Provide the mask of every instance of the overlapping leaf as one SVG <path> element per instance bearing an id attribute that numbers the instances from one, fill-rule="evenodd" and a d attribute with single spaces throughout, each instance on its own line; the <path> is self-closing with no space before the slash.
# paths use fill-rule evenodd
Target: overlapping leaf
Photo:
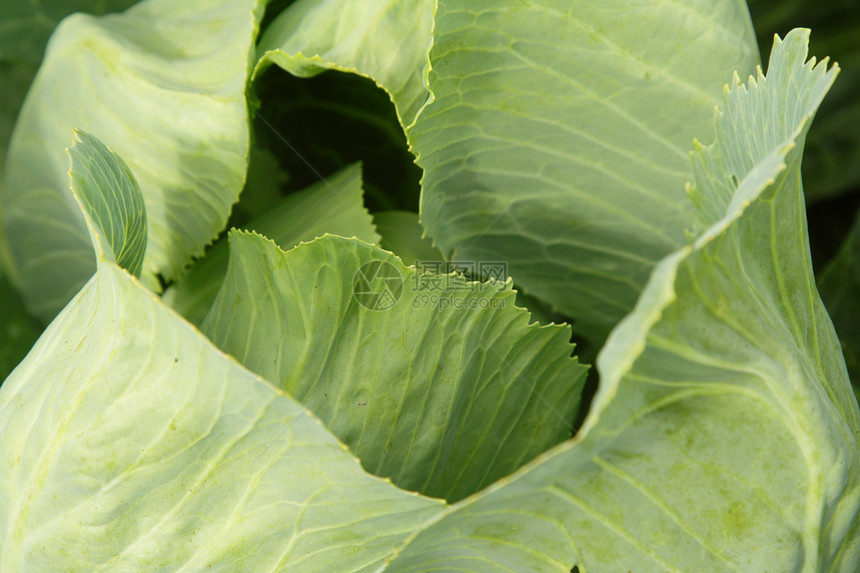
<path id="1" fill-rule="evenodd" d="M 418 273 L 391 254 L 360 241 L 327 236 L 284 253 L 276 245 L 259 236 L 232 233 L 229 275 L 201 329 L 222 349 L 308 406 L 359 457 L 367 471 L 390 478 L 400 487 L 436 497 L 458 500 L 494 482 L 570 435 L 586 369 L 571 358 L 570 327 L 528 325 L 528 312 L 514 307 L 514 293 L 502 283 L 467 283 L 460 277 Z"/>
<path id="2" fill-rule="evenodd" d="M 0 439 L 4 445 L 0 475 L 0 569 L 8 571 L 97 571 L 178 569 L 248 571 L 377 571 L 395 547 L 443 507 L 441 502 L 410 494 L 363 472 L 357 460 L 305 409 L 264 380 L 242 368 L 111 261 L 124 243 L 107 240 L 113 226 L 104 213 L 130 218 L 129 187 L 113 177 L 123 163 L 89 135 L 82 134 L 72 151 L 72 182 L 86 193 L 102 193 L 102 201 L 81 201 L 99 258 L 97 273 L 49 327 L 17 370 L 0 389 Z"/>
<path id="3" fill-rule="evenodd" d="M 357 461 L 302 405 L 227 357 L 111 260 L 137 264 L 143 218 L 130 171 L 117 156 L 84 135 L 72 151 L 72 177 L 98 257 L 97 273 L 67 306 L 0 390 L 0 569 L 14 571 L 169 569 L 252 571 L 568 571 L 574 563 L 584 571 L 860 570 L 860 426 L 838 341 L 814 285 L 807 241 L 799 163 L 807 128 L 836 72 L 805 62 L 807 33 L 797 31 L 775 46 L 768 73 L 729 91 L 716 123 L 717 144 L 696 149 L 692 190 L 702 235 L 658 263 L 634 310 L 614 332 L 599 360 L 601 388 L 583 431 L 508 478 L 454 507 L 404 491 L 363 472 Z M 530 327 L 522 310 L 425 307 L 405 286 L 423 281 L 391 255 L 359 241 L 327 236 L 284 253 L 263 238 L 237 233 L 230 274 L 206 326 L 220 342 L 279 384 L 297 393 L 362 455 L 362 463 L 401 470 L 396 480 L 457 499 L 511 470 L 558 438 L 551 410 L 575 396 L 581 368 L 569 357 L 568 329 Z M 529 18 L 552 4 L 541 0 L 520 13 L 445 11 L 439 71 L 473 56 L 452 38 L 481 31 L 491 45 L 493 18 Z M 647 15 L 654 5 L 573 3 L 609 18 Z M 449 300 L 511 302 L 514 294 L 490 283 Z M 516 97 L 486 115 L 515 131 Z M 482 185 L 486 158 L 464 155 L 462 170 Z M 528 55 L 541 44 L 534 39 L 502 49 L 500 71 L 511 54 Z M 73 207 L 71 192 L 40 217 L 51 217 Z M 696 30 L 696 13 L 689 3 L 679 9 Z M 63 231 L 85 243 L 86 226 Z M 524 67 L 522 74 L 552 72 L 553 66 Z M 25 239 L 39 242 L 46 218 Z M 597 47 L 610 31 L 593 30 Z M 656 33 L 658 45 L 679 32 Z M 412 441 L 386 440 L 385 431 Z"/>
<path id="4" fill-rule="evenodd" d="M 81 217 L 68 190 L 64 149 L 73 128 L 84 128 L 124 157 L 134 172 L 144 196 L 149 224 L 148 245 L 140 280 L 152 288 L 159 288 L 158 274 L 170 281 L 223 227 L 244 180 L 249 142 L 245 87 L 261 6 L 257 0 L 200 0 L 179 3 L 168 0 L 145 0 L 122 14 L 96 18 L 80 14 L 65 19 L 54 34 L 43 63 L 24 104 L 9 150 L 3 184 L 3 220 L 12 260 L 8 262 L 11 280 L 20 288 L 33 312 L 48 320 L 72 297 L 94 271 L 91 246 Z"/>
<path id="5" fill-rule="evenodd" d="M 466 502 L 415 538 L 385 572 L 444 570 L 566 571 L 574 562 L 586 571 L 856 571 L 860 565 L 860 415 L 850 389 L 836 335 L 816 291 L 809 258 L 799 167 L 804 131 L 836 72 L 805 62 L 807 33 L 797 30 L 774 48 L 767 79 L 760 76 L 729 93 L 717 125 L 717 147 L 698 153 L 705 166 L 696 177 L 697 188 L 708 188 L 707 178 L 724 187 L 739 183 L 734 201 L 695 244 L 664 259 L 654 271 L 633 313 L 614 331 L 598 361 L 601 387 L 580 439 L 560 446 L 513 478 Z"/>
<path id="6" fill-rule="evenodd" d="M 425 174 L 422 192 L 422 223 L 446 257 L 467 261 L 507 260 L 516 283 L 576 320 L 579 332 L 598 343 L 632 307 L 655 262 L 685 243 L 684 231 L 693 223 L 693 210 L 683 193 L 689 172 L 686 150 L 694 137 L 712 138 L 710 119 L 722 87 L 734 70 L 751 71 L 759 58 L 746 6 L 733 0 L 674 3 L 539 0 L 535 2 L 459 2 L 438 1 L 429 56 L 431 98 L 407 134 Z M 388 17 L 398 17 L 398 3 L 339 1 L 311 10 L 305 2 L 288 9 L 281 18 L 285 24 L 265 37 L 263 61 L 270 60 L 298 75 L 309 65 L 352 71 L 376 78 L 398 100 L 396 87 L 408 81 L 417 86 L 423 65 L 390 72 L 378 64 L 392 56 L 392 34 L 372 35 L 332 8 L 366 4 Z M 396 40 L 401 59 L 416 62 L 426 45 L 402 26 Z M 350 30 L 352 40 L 331 46 L 331 29 Z"/>

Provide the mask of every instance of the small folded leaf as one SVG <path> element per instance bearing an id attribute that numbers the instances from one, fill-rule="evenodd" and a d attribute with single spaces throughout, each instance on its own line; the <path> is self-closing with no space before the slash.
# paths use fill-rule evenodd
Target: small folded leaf
<path id="1" fill-rule="evenodd" d="M 82 209 L 89 228 L 98 259 L 114 262 L 136 276 L 140 275 L 146 248 L 147 234 L 146 210 L 140 189 L 131 171 L 124 161 L 93 136 L 80 130 L 74 130 L 75 142 L 68 150 L 71 163 L 70 170 L 71 188 Z"/>
<path id="2" fill-rule="evenodd" d="M 573 358 L 569 327 L 528 325 L 529 313 L 514 307 L 514 292 L 501 282 L 467 283 L 457 275 L 419 274 L 392 254 L 357 240 L 327 236 L 285 252 L 262 237 L 233 231 L 229 273 L 202 329 L 218 346 L 308 406 L 357 455 L 368 472 L 391 478 L 399 487 L 450 500 L 461 499 L 502 477 L 570 435 L 586 369 Z"/>

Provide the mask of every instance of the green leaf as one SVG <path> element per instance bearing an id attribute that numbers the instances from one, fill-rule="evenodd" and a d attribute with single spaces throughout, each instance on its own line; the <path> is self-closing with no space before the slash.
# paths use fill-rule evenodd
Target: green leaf
<path id="1" fill-rule="evenodd" d="M 139 276 L 142 268 L 147 238 L 146 210 L 140 189 L 132 173 L 124 161 L 93 136 L 80 130 L 75 130 L 74 135 L 75 142 L 68 151 L 71 163 L 70 172 L 72 193 L 79 202 L 89 228 L 97 258 L 111 261 L 126 269 L 135 276 Z"/>
<path id="2" fill-rule="evenodd" d="M 435 14 L 428 80 L 431 97 L 412 125 L 409 114 L 401 118 L 423 171 L 422 223 L 447 259 L 469 261 L 507 261 L 516 283 L 577 321 L 577 331 L 598 343 L 633 306 L 652 268 L 661 258 L 685 244 L 685 230 L 694 223 L 694 211 L 683 191 L 690 174 L 686 150 L 693 137 L 712 138 L 710 120 L 722 86 L 734 70 L 753 71 L 759 56 L 745 4 L 732 0 L 699 0 L 683 4 L 649 1 L 641 3 L 549 0 L 495 3 L 441 1 Z M 415 82 L 423 63 L 401 70 L 379 65 L 399 53 L 400 59 L 419 62 L 418 50 L 426 44 L 410 36 L 416 10 L 401 14 L 398 2 L 359 2 L 298 3 L 283 13 L 278 26 L 264 36 L 262 66 L 269 60 L 298 75 L 324 67 L 369 75 L 394 95 L 404 82 Z M 388 21 L 395 16 L 403 21 L 396 30 L 378 34 L 353 24 L 347 14 L 356 4 Z M 332 29 L 346 37 L 350 40 L 331 45 Z M 394 104 L 405 106 L 396 94 Z"/>
<path id="3" fill-rule="evenodd" d="M 682 4 L 650 1 L 630 6 L 628 2 L 542 0 L 525 4 L 511 2 L 489 8 L 479 2 L 438 2 L 429 83 L 435 98 L 422 112 L 408 136 L 424 171 L 421 220 L 444 254 L 463 260 L 507 260 L 514 280 L 528 292 L 575 319 L 578 333 L 597 342 L 631 309 L 656 262 L 685 243 L 684 231 L 692 223 L 693 211 L 683 192 L 690 175 L 686 150 L 693 137 L 713 138 L 710 122 L 722 86 L 734 70 L 751 71 L 759 57 L 745 5 L 735 0 L 698 0 Z"/>
<path id="4" fill-rule="evenodd" d="M 41 61 L 46 44 L 56 25 L 66 16 L 75 12 L 84 12 L 96 15 L 120 11 L 132 6 L 138 0 L 25 0 L 0 2 L 0 59 L 14 59 L 36 65 Z"/>
<path id="5" fill-rule="evenodd" d="M 100 261 L 97 274 L 53 322 L 24 361 L 0 389 L 0 515 L 0 568 L 4 571 L 146 571 L 167 570 L 292 571 L 315 572 L 378 570 L 395 546 L 441 510 L 441 502 L 416 496 L 363 472 L 358 462 L 299 404 L 216 349 L 205 337 L 167 308 L 133 278 L 110 262 Z"/>
<path id="6" fill-rule="evenodd" d="M 860 564 L 860 413 L 851 392 L 835 332 L 815 289 L 805 231 L 804 203 L 799 171 L 803 138 L 811 117 L 837 72 L 805 62 L 808 32 L 796 30 L 774 48 L 767 79 L 759 75 L 746 87 L 735 86 L 728 95 L 717 123 L 717 146 L 698 154 L 701 160 L 714 157 L 732 141 L 731 153 L 697 171 L 696 188 L 706 188 L 708 178 L 728 187 L 734 175 L 740 183 L 735 202 L 694 244 L 668 256 L 656 267 L 634 311 L 614 331 L 597 361 L 602 385 L 578 439 L 562 444 L 509 479 L 464 502 L 415 538 L 385 572 L 444 570 L 566 571 L 574 562 L 584 571 L 857 571 Z"/>
<path id="7" fill-rule="evenodd" d="M 430 240 L 423 236 L 424 231 L 416 213 L 401 211 L 386 211 L 373 214 L 373 220 L 381 237 L 380 246 L 394 253 L 408 266 L 414 265 L 416 260 L 421 261 L 444 261 L 442 254 L 435 248 Z"/>
<path id="8" fill-rule="evenodd" d="M 514 293 L 501 282 L 465 283 L 461 277 L 419 274 L 391 254 L 360 241 L 328 236 L 284 252 L 263 237 L 233 232 L 230 238 L 231 253 L 229 274 L 201 329 L 222 349 L 308 406 L 356 455 L 369 472 L 391 478 L 399 487 L 450 500 L 460 499 L 494 482 L 570 435 L 586 369 L 571 358 L 570 327 L 528 325 L 528 312 L 514 307 Z"/>
<path id="9" fill-rule="evenodd" d="M 360 164 L 354 164 L 323 181 L 284 199 L 265 215 L 247 224 L 245 228 L 263 234 L 285 249 L 289 249 L 303 241 L 310 241 L 327 233 L 350 237 L 356 237 L 368 242 L 377 242 L 379 238 L 375 231 L 371 217 L 364 206 Z M 226 240 L 217 243 L 206 255 L 192 266 L 186 275 L 163 293 L 165 302 L 195 324 L 200 324 L 211 308 L 228 268 L 228 250 Z"/>
<path id="10" fill-rule="evenodd" d="M 136 176 L 145 200 L 150 234 L 140 280 L 152 289 L 160 289 L 159 275 L 169 281 L 222 230 L 244 181 L 249 143 L 245 88 L 261 6 L 259 0 L 196 0 L 189 2 L 145 0 L 122 14 L 97 18 L 80 14 L 65 19 L 55 33 L 23 107 L 10 146 L 4 174 L 2 204 L 6 236 L 11 254 L 9 274 L 34 313 L 47 321 L 63 306 L 95 271 L 84 222 L 68 190 L 65 150 L 72 128 L 84 128 L 122 156 Z"/>
<path id="11" fill-rule="evenodd" d="M 860 398 L 860 217 L 858 217 L 852 230 L 836 258 L 826 267 L 819 279 L 818 284 L 822 297 L 833 320 L 841 341 L 850 377 L 853 382 L 855 394 Z"/>
<path id="12" fill-rule="evenodd" d="M 297 76 L 310 77 L 328 69 L 351 72 L 371 78 L 390 94 L 402 126 L 410 125 L 430 95 L 423 81 L 433 22 L 434 0 L 399 0 L 382 2 L 378 0 L 300 0 L 289 7 L 268 27 L 260 42 L 255 77 L 273 63 Z"/>

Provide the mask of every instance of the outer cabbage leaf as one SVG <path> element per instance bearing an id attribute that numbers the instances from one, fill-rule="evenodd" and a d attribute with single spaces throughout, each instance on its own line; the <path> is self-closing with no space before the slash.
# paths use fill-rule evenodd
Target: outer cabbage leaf
<path id="1" fill-rule="evenodd" d="M 283 248 L 289 249 L 303 241 L 310 241 L 327 233 L 350 237 L 356 237 L 368 242 L 378 242 L 379 236 L 375 230 L 371 217 L 364 205 L 360 164 L 354 164 L 319 183 L 287 197 L 263 216 L 248 223 L 245 228 L 265 235 Z M 221 240 L 207 252 L 206 256 L 196 262 L 182 279 L 164 292 L 165 302 L 195 324 L 200 324 L 211 308 L 227 272 L 228 264 L 228 248 L 226 240 Z"/>
<path id="2" fill-rule="evenodd" d="M 285 252 L 262 237 L 234 232 L 230 238 L 231 254 L 228 275 L 202 329 L 219 347 L 308 406 L 356 455 L 369 472 L 391 478 L 399 487 L 450 500 L 460 499 L 496 481 L 570 435 L 586 369 L 571 357 L 570 327 L 528 325 L 529 313 L 514 306 L 514 292 L 501 282 L 467 283 L 460 277 L 417 273 L 390 253 L 357 240 L 327 236 Z"/>
<path id="3" fill-rule="evenodd" d="M 328 69 L 350 72 L 371 78 L 391 96 L 402 125 L 406 126 L 412 123 L 430 94 L 423 83 L 423 71 L 426 64 L 433 23 L 434 0 L 299 0 L 282 13 L 267 29 L 258 48 L 259 61 L 254 76 L 273 63 L 299 77 L 309 77 Z"/>
<path id="4" fill-rule="evenodd" d="M 124 157 L 134 172 L 144 196 L 149 225 L 148 245 L 140 280 L 152 289 L 159 288 L 158 274 L 169 281 L 178 276 L 193 255 L 198 255 L 223 227 L 244 181 L 249 141 L 245 88 L 261 7 L 259 0 L 199 0 L 178 3 L 171 0 L 145 0 L 122 14 L 97 18 L 80 14 L 64 19 L 53 36 L 43 63 L 24 104 L 11 142 L 4 175 L 2 204 L 6 238 L 11 252 L 10 276 L 35 314 L 48 320 L 74 295 L 94 271 L 92 251 L 81 215 L 68 190 L 64 147 L 73 128 L 84 128 Z"/>
<path id="5" fill-rule="evenodd" d="M 796 30 L 774 48 L 768 73 L 730 91 L 717 122 L 717 146 L 697 152 L 697 188 L 707 188 L 709 179 L 727 189 L 739 183 L 733 202 L 694 244 L 668 256 L 656 267 L 634 311 L 614 331 L 597 361 L 602 384 L 579 438 L 559 446 L 511 478 L 462 503 L 415 538 L 385 571 L 566 571 L 575 562 L 583 571 L 857 571 L 860 564 L 860 413 L 851 392 L 835 332 L 815 288 L 805 230 L 805 211 L 799 171 L 803 139 L 810 120 L 836 73 L 805 62 L 807 32 Z"/>
<path id="6" fill-rule="evenodd" d="M 858 217 L 851 231 L 838 255 L 825 269 L 818 282 L 822 297 L 832 317 L 841 342 L 849 373 L 853 383 L 856 395 L 860 398 L 860 217 Z"/>
<path id="7" fill-rule="evenodd" d="M 428 80 L 432 96 L 411 127 L 410 115 L 403 117 L 409 141 L 425 173 L 422 192 L 422 223 L 447 258 L 468 261 L 507 261 L 516 284 L 576 320 L 578 332 L 598 343 L 632 307 L 653 266 L 664 256 L 685 244 L 685 231 L 694 221 L 693 209 L 683 192 L 689 173 L 686 150 L 693 137 L 712 138 L 710 122 L 722 86 L 734 70 L 752 71 L 759 56 L 745 3 L 734 0 L 697 0 L 687 3 L 552 0 L 484 2 L 440 0 L 436 10 Z M 312 9 L 309 2 L 289 7 L 263 41 L 262 66 L 269 60 L 296 74 L 323 67 L 352 71 L 375 78 L 402 108 L 396 87 L 408 81 L 417 87 L 422 64 L 399 70 L 380 66 L 396 53 L 415 62 L 425 44 L 408 33 L 418 10 L 403 14 L 399 34 L 371 34 L 369 24 L 353 25 L 346 15 L 356 4 L 371 5 L 387 18 L 398 16 L 398 2 L 339 0 Z M 330 45 L 331 30 L 349 30 L 351 41 Z"/>
<path id="8" fill-rule="evenodd" d="M 47 329 L 32 351 L 0 389 L 0 438 L 4 444 L 0 469 L 0 567 L 5 571 L 70 571 L 165 570 L 294 571 L 374 571 L 397 543 L 442 508 L 441 502 L 406 493 L 362 471 L 358 462 L 299 404 L 216 349 L 210 342 L 116 265 L 102 261 L 95 276 Z"/>

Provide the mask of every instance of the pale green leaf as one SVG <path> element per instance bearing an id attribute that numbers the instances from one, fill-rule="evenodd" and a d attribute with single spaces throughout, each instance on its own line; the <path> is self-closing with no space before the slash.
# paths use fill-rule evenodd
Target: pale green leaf
<path id="1" fill-rule="evenodd" d="M 381 237 L 380 246 L 396 254 L 407 265 L 413 265 L 417 261 L 444 261 L 442 254 L 435 248 L 430 240 L 423 236 L 424 232 L 416 213 L 404 211 L 386 211 L 373 214 L 374 223 Z"/>
<path id="2" fill-rule="evenodd" d="M 738 144 L 697 174 L 696 187 L 705 188 L 704 178 L 722 182 L 739 179 L 738 201 L 692 245 L 669 256 L 657 266 L 633 312 L 614 331 L 597 361 L 602 385 L 578 439 L 559 446 L 516 475 L 457 507 L 414 539 L 386 571 L 567 571 L 575 562 L 582 571 L 780 571 L 857 571 L 860 567 L 860 413 L 851 392 L 835 332 L 815 288 L 805 230 L 804 204 L 799 171 L 804 131 L 836 73 L 805 63 L 807 32 L 797 30 L 775 46 L 767 77 L 751 79 L 749 88 L 734 86 L 717 123 L 717 146 L 700 155 L 713 157 L 727 140 Z"/>
<path id="3" fill-rule="evenodd" d="M 395 489 L 391 484 L 364 473 L 356 460 L 299 404 L 222 353 L 124 271 L 109 262 L 99 262 L 97 274 L 53 322 L 24 361 L 0 389 L 0 516 L 0 568 L 4 571 L 243 571 L 251 573 L 290 571 L 329 573 L 378 570 L 395 546 L 440 510 L 442 503 Z"/>
<path id="4" fill-rule="evenodd" d="M 147 231 L 146 213 L 142 195 L 135 179 L 125 162 L 95 137 L 77 129 L 74 134 L 74 144 L 69 148 L 71 189 L 79 203 L 87 221 L 97 258 L 114 262 L 136 276 L 140 274 L 146 249 Z"/>
<path id="5" fill-rule="evenodd" d="M 570 327 L 528 325 L 529 313 L 514 307 L 514 294 L 503 282 L 465 283 L 461 277 L 419 274 L 390 253 L 357 240 L 327 236 L 285 252 L 262 237 L 234 232 L 230 238 L 231 254 L 228 275 L 202 329 L 219 347 L 308 406 L 357 456 L 369 472 L 390 478 L 400 487 L 436 497 L 458 500 L 494 482 L 570 435 L 586 370 L 571 356 Z"/>
<path id="6" fill-rule="evenodd" d="M 722 87 L 734 70 L 752 71 L 759 58 L 745 3 L 734 0 L 674 2 L 605 0 L 506 2 L 488 7 L 485 3 L 441 1 L 436 16 L 429 83 L 435 98 L 422 112 L 408 137 L 424 173 L 421 220 L 442 251 L 454 259 L 507 260 L 516 284 L 576 320 L 576 332 L 598 342 L 631 309 L 656 262 L 685 243 L 684 231 L 693 221 L 693 211 L 683 191 L 690 177 L 687 150 L 693 138 L 712 139 L 711 117 Z"/>
<path id="7" fill-rule="evenodd" d="M 364 206 L 360 164 L 354 164 L 323 181 L 284 199 L 267 213 L 244 226 L 269 238 L 286 250 L 304 241 L 310 241 L 327 233 L 348 237 L 356 237 L 368 242 L 377 242 L 379 238 L 375 231 L 371 217 Z M 206 256 L 195 262 L 186 275 L 164 293 L 164 302 L 195 324 L 200 324 L 208 312 L 221 286 L 228 267 L 228 250 L 226 241 L 222 240 L 207 252 Z"/>
<path id="8" fill-rule="evenodd" d="M 258 62 L 255 77 L 273 63 L 297 76 L 309 77 L 328 69 L 350 72 L 371 78 L 390 94 L 402 126 L 410 125 L 430 95 L 423 81 L 433 22 L 434 0 L 300 0 L 290 6 L 267 28 L 258 48 Z"/>
<path id="9" fill-rule="evenodd" d="M 4 174 L 2 205 L 6 236 L 11 252 L 10 276 L 36 314 L 46 320 L 55 315 L 94 272 L 93 254 L 82 218 L 68 190 L 67 161 L 64 152 L 73 127 L 87 130 L 123 157 L 138 180 L 146 205 L 150 233 L 140 280 L 152 289 L 160 288 L 158 275 L 169 281 L 222 230 L 244 181 L 249 141 L 245 86 L 261 7 L 259 0 L 145 0 L 122 14 L 96 18 L 80 14 L 68 17 L 58 26 L 23 107 L 10 146 Z"/>

